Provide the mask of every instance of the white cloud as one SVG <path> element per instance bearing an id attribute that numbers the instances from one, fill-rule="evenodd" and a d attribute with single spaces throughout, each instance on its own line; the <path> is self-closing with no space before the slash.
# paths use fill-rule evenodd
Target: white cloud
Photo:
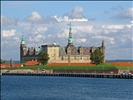
<path id="1" fill-rule="evenodd" d="M 81 18 L 79 19 L 73 18 L 73 19 L 68 16 L 62 16 L 64 17 L 60 16 L 54 16 L 52 17 L 58 21 L 56 22 L 68 21 L 73 22 L 77 21 L 81 22 L 83 21 L 87 21 L 89 20 L 85 18 Z"/>
<path id="2" fill-rule="evenodd" d="M 110 44 L 115 44 L 114 38 L 112 37 L 107 39 L 111 40 L 110 41 Z"/>
<path id="3" fill-rule="evenodd" d="M 81 40 L 80 38 L 81 42 L 86 42 L 87 39 L 86 38 L 82 38 Z"/>
<path id="4" fill-rule="evenodd" d="M 74 7 L 72 11 L 70 11 L 72 12 L 63 16 L 55 16 L 57 15 L 53 16 L 52 17 L 52 18 L 57 20 L 57 22 L 68 21 L 75 22 L 76 21 L 80 21 L 80 22 L 84 21 L 88 21 L 88 18 L 85 18 L 84 13 L 84 9 L 82 7 L 78 6 Z"/>
<path id="5" fill-rule="evenodd" d="M 15 37 L 12 39 L 14 39 L 18 41 L 20 40 L 19 37 Z"/>
<path id="6" fill-rule="evenodd" d="M 84 18 L 84 14 L 82 13 L 84 13 L 84 9 L 82 7 L 76 6 L 72 11 L 70 17 L 70 18 L 75 19 L 80 19 Z"/>
<path id="7" fill-rule="evenodd" d="M 43 16 L 42 16 L 37 12 L 35 11 L 31 13 L 26 19 L 27 21 L 34 22 L 42 22 L 43 20 Z"/>
<path id="8" fill-rule="evenodd" d="M 116 7 L 111 8 L 113 9 L 107 10 L 103 13 L 106 14 L 110 14 L 112 17 L 110 18 L 121 19 L 119 20 L 123 19 L 127 19 L 132 20 L 133 16 L 133 8 L 132 7 L 125 9 L 123 9 L 125 8 L 120 5 Z M 112 16 L 112 15 L 113 15 L 114 16 Z"/>
<path id="9" fill-rule="evenodd" d="M 83 25 L 85 26 L 79 25 L 81 26 L 78 25 L 74 27 L 73 26 L 73 30 L 75 28 L 80 31 L 83 32 L 87 32 L 91 33 L 93 30 L 93 26 L 91 25 Z"/>
<path id="10" fill-rule="evenodd" d="M 43 32 L 47 31 L 47 27 L 37 27 L 34 32 L 34 33 L 38 34 L 39 33 L 45 33 Z"/>
<path id="11" fill-rule="evenodd" d="M 1 46 L 6 45 L 7 45 L 8 42 L 7 41 L 3 41 L 1 44 Z"/>
<path id="12" fill-rule="evenodd" d="M 129 8 L 124 10 L 123 10 L 116 13 L 115 12 L 115 16 L 112 18 L 123 19 L 127 19 L 132 20 L 133 16 L 133 8 Z"/>
<path id="13" fill-rule="evenodd" d="M 96 24 L 89 25 L 89 21 L 88 23 L 81 22 L 73 22 L 72 25 L 72 30 L 74 41 L 75 46 L 81 46 L 79 45 L 86 46 L 101 46 L 101 41 L 104 40 L 106 45 L 106 51 L 108 55 L 111 49 L 114 48 L 119 48 L 123 49 L 127 47 L 127 46 L 130 47 L 131 41 L 133 41 L 131 37 L 131 29 L 130 24 L 125 25 L 121 24 L 116 24 L 94 25 Z M 33 24 L 32 28 L 28 23 L 29 29 L 24 33 L 28 34 L 25 39 L 28 47 L 36 47 L 40 46 L 44 44 L 51 44 L 55 42 L 56 43 L 63 46 L 66 46 L 68 41 L 67 41 L 69 33 L 69 29 L 65 22 L 61 22 L 57 24 L 56 25 L 57 28 L 55 28 L 55 24 L 53 24 L 49 27 L 46 27 L 46 24 L 37 24 L 34 26 Z M 10 41 L 5 38 L 5 41 L 8 41 L 8 46 L 9 45 L 11 45 L 10 42 L 15 40 L 18 45 L 20 41 L 17 37 L 15 37 L 11 40 Z M 7 33 L 14 36 L 11 32 L 11 30 L 6 30 L 6 34 Z M 7 42 L 2 42 L 2 44 L 6 44 Z M 13 30 L 14 34 L 16 33 Z M 5 36 L 7 37 L 7 35 L 4 35 Z M 115 53 L 115 50 L 113 49 L 114 51 Z M 105 33 L 107 32 L 108 34 Z M 104 28 L 104 32 L 103 30 Z M 1 35 L 3 36 L 3 34 Z M 108 59 L 108 56 L 107 57 Z"/>
<path id="14" fill-rule="evenodd" d="M 96 35 L 97 36 L 93 36 L 92 39 L 94 38 L 99 39 L 106 39 L 107 37 L 106 36 Z"/>
<path id="15" fill-rule="evenodd" d="M 14 36 L 16 31 L 15 29 L 10 29 L 12 30 L 2 30 L 2 36 L 5 37 Z"/>
<path id="16" fill-rule="evenodd" d="M 9 17 L 5 16 L 1 16 L 1 22 L 2 26 L 17 25 L 17 19 L 12 19 Z"/>
<path id="17" fill-rule="evenodd" d="M 131 24 L 133 24 L 133 20 L 132 19 Z"/>
<path id="18" fill-rule="evenodd" d="M 122 29 L 126 26 L 124 25 L 102 25 L 102 28 L 110 29 L 114 29 L 112 30 L 117 29 Z"/>
<path id="19" fill-rule="evenodd" d="M 38 44 L 42 44 L 46 37 L 44 35 L 40 34 L 31 34 L 27 37 L 28 39 L 27 38 L 28 42 L 28 45 L 30 45 L 30 47 L 33 46 L 39 46 L 37 45 L 41 46 Z"/>
<path id="20" fill-rule="evenodd" d="M 55 42 L 56 43 L 63 46 L 66 46 L 68 41 L 69 29 L 67 25 L 69 21 L 73 21 L 72 24 L 72 30 L 74 42 L 75 46 L 79 45 L 88 46 L 101 46 L 102 39 L 103 41 L 104 39 L 106 46 L 106 51 L 109 55 L 112 49 L 113 51 L 111 52 L 115 52 L 115 49 L 119 48 L 123 49 L 128 47 L 129 49 L 133 40 L 133 39 L 131 35 L 132 34 L 131 30 L 132 26 L 132 24 L 112 24 L 108 23 L 103 25 L 103 22 L 98 23 L 100 22 L 95 23 L 91 22 L 91 24 L 86 17 L 85 19 L 84 13 L 84 9 L 82 7 L 78 7 L 73 9 L 72 12 L 67 15 L 63 16 L 56 16 L 56 15 L 51 17 L 51 16 L 45 18 L 37 12 L 32 12 L 31 15 L 26 18 L 27 21 L 23 22 L 23 21 L 17 23 L 18 27 L 17 27 L 14 29 L 9 27 L 2 30 L 2 43 L 4 48 L 7 46 L 5 45 L 9 45 L 9 49 L 11 47 L 10 44 L 11 46 L 13 41 L 14 42 L 13 45 L 15 46 L 19 44 L 20 42 L 20 36 L 15 36 L 18 34 L 18 30 L 21 31 L 21 30 L 24 32 L 25 40 L 27 44 L 27 47 L 32 47 L 30 46 L 36 47 L 40 46 L 44 44 L 50 44 Z M 14 20 L 13 22 L 7 21 L 9 24 L 14 23 Z M 35 22 L 34 24 L 32 23 Z M 125 54 L 126 56 L 126 51 Z"/>
<path id="21" fill-rule="evenodd" d="M 69 34 L 69 30 L 66 28 L 62 28 L 57 34 L 57 38 L 68 38 Z"/>
<path id="22" fill-rule="evenodd" d="M 98 36 L 93 36 L 92 39 L 95 39 L 104 40 L 109 44 L 110 44 L 114 45 L 115 43 L 115 39 L 112 37 L 105 36 L 97 35 Z"/>
<path id="23" fill-rule="evenodd" d="M 121 12 L 119 16 L 120 18 L 131 19 L 133 18 L 133 8 L 128 8 L 128 9 L 122 12 L 122 14 Z"/>

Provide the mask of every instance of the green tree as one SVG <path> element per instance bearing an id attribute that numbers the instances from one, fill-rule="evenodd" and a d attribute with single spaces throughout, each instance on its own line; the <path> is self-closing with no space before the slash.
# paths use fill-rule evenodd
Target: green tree
<path id="1" fill-rule="evenodd" d="M 2 58 L 1 60 L 0 58 L 0 64 L 4 63 L 3 62 Z"/>
<path id="2" fill-rule="evenodd" d="M 0 59 L 0 64 L 6 64 L 8 62 L 5 60 Z"/>
<path id="3" fill-rule="evenodd" d="M 41 53 L 38 59 L 40 63 L 44 65 L 47 64 L 47 63 L 49 59 L 49 55 L 45 52 Z"/>
<path id="4" fill-rule="evenodd" d="M 97 65 L 98 64 L 100 64 L 104 62 L 104 54 L 98 49 L 96 49 L 92 54 L 91 52 L 91 57 L 90 58 L 92 62 L 93 63 Z"/>

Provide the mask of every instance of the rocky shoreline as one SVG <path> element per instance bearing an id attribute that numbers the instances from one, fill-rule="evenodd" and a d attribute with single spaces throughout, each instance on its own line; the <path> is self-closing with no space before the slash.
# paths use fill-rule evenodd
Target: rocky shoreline
<path id="1" fill-rule="evenodd" d="M 53 72 L 53 70 L 38 70 L 24 69 L 20 69 L 10 70 L 5 69 L 1 70 L 1 76 L 3 72 L 4 73 L 35 73 L 33 74 L 38 73 L 43 73 L 52 74 Z"/>

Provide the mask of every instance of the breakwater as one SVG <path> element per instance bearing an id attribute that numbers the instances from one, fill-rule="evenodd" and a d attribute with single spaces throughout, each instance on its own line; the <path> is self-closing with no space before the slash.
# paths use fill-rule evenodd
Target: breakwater
<path id="1" fill-rule="evenodd" d="M 128 79 L 133 79 L 133 75 L 126 75 L 112 74 L 80 74 L 82 73 L 78 74 L 77 73 L 75 74 L 71 74 L 63 73 L 65 74 L 60 73 L 62 74 L 57 73 L 56 75 L 56 73 L 52 74 L 40 73 L 2 73 L 2 75 L 10 75 L 25 76 L 53 76 L 68 77 L 85 77 L 100 78 L 113 78 Z"/>

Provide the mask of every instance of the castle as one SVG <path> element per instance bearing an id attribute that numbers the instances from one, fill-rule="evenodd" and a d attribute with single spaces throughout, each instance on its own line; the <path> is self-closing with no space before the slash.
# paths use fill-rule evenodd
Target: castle
<path id="1" fill-rule="evenodd" d="M 78 63 L 86 63 L 91 62 L 90 58 L 90 54 L 96 50 L 96 49 L 100 49 L 101 51 L 101 53 L 102 51 L 105 57 L 105 48 L 104 41 L 102 41 L 102 45 L 99 47 L 86 47 L 82 46 L 78 47 L 75 47 L 73 42 L 72 31 L 71 25 L 70 23 L 69 32 L 68 45 L 64 47 L 61 47 L 61 46 L 54 43 L 55 44 L 49 45 L 42 45 L 42 46 L 37 48 L 33 47 L 29 47 L 27 51 L 27 48 L 26 43 L 24 39 L 24 36 L 22 36 L 21 44 L 20 45 L 20 61 L 22 62 L 26 62 L 30 60 L 38 60 L 39 55 L 43 52 L 46 52 L 49 56 L 50 59 L 49 59 L 48 63 L 59 62 L 68 63 L 73 63 L 71 62 Z"/>

